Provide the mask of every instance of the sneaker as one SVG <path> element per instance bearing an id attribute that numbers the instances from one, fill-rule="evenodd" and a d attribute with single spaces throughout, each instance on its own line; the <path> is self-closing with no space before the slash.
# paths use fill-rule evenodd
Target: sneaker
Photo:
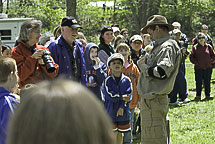
<path id="1" fill-rule="evenodd" d="M 182 104 L 182 102 L 177 101 L 172 103 L 171 102 L 168 104 L 172 105 L 175 105 Z"/>
<path id="2" fill-rule="evenodd" d="M 191 100 L 188 98 L 187 98 L 183 100 L 183 103 L 189 103 Z"/>
<path id="3" fill-rule="evenodd" d="M 209 100 L 213 100 L 213 97 L 208 96 L 204 99 Z"/>
<path id="4" fill-rule="evenodd" d="M 194 101 L 200 101 L 201 99 L 201 97 L 200 96 L 196 96 L 194 99 Z"/>

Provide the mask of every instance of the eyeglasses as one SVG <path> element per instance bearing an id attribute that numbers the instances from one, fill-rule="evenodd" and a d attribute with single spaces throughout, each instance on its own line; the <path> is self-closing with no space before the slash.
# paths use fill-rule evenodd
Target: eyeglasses
<path id="1" fill-rule="evenodd" d="M 125 32 L 126 33 L 122 33 L 125 35 L 126 34 L 129 34 Z"/>
<path id="2" fill-rule="evenodd" d="M 198 37 L 198 39 L 205 39 L 205 37 Z"/>
<path id="3" fill-rule="evenodd" d="M 135 41 L 132 43 L 139 45 L 143 44 L 139 41 Z"/>

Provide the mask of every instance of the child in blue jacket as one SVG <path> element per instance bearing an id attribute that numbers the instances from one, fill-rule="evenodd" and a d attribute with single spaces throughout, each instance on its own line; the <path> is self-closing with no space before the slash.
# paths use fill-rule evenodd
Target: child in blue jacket
<path id="1" fill-rule="evenodd" d="M 102 100 L 101 96 L 101 92 L 100 89 L 104 79 L 106 78 L 107 74 L 107 70 L 106 65 L 102 62 L 100 60 L 98 56 L 98 46 L 94 43 L 88 43 L 86 46 L 84 54 L 84 57 L 86 65 L 86 71 L 87 87 L 96 95 L 99 100 Z"/>
<path id="2" fill-rule="evenodd" d="M 117 143 L 122 143 L 122 139 L 123 133 L 128 132 L 131 130 L 130 126 L 131 112 L 130 114 L 129 102 L 131 101 L 132 97 L 132 86 L 130 78 L 129 78 L 122 73 L 122 68 L 124 64 L 124 58 L 120 53 L 116 53 L 111 55 L 108 59 L 107 64 L 110 69 L 112 74 L 108 77 L 105 80 L 103 86 L 102 91 L 105 101 L 105 108 L 107 112 L 112 120 L 113 124 L 114 124 L 113 129 L 116 135 L 117 139 Z"/>
<path id="3" fill-rule="evenodd" d="M 10 92 L 13 88 L 17 87 L 18 81 L 18 77 L 17 73 L 16 62 L 14 59 L 4 56 L 0 57 L 0 144 L 5 144 L 6 142 L 7 129 L 8 125 L 9 117 L 10 113 L 13 112 L 14 108 L 14 105 L 18 103 L 18 102 L 15 97 L 17 95 L 15 95 Z"/>

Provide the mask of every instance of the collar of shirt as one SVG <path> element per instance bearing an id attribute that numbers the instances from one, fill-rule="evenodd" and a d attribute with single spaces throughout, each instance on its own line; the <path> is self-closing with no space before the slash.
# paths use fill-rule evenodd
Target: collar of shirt
<path id="1" fill-rule="evenodd" d="M 156 47 L 160 45 L 169 39 L 170 39 L 169 35 L 168 37 L 166 37 L 155 40 L 155 43 L 154 47 Z"/>

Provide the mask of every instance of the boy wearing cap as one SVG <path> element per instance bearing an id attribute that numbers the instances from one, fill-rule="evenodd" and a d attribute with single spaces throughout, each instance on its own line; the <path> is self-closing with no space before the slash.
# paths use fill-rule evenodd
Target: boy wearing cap
<path id="1" fill-rule="evenodd" d="M 185 34 L 181 32 L 180 38 L 179 43 L 180 41 L 181 46 L 187 49 L 188 47 L 188 40 L 186 34 Z M 177 29 L 181 31 L 181 24 L 178 22 L 173 22 L 172 24 L 175 30 L 176 29 Z"/>
<path id="2" fill-rule="evenodd" d="M 51 43 L 48 47 L 54 60 L 59 66 L 59 72 L 57 76 L 62 75 L 66 76 L 69 79 L 74 80 L 80 82 L 84 85 L 86 85 L 86 70 L 85 61 L 83 55 L 83 50 L 81 45 L 76 39 L 76 37 L 78 33 L 78 29 L 83 27 L 78 24 L 76 19 L 73 17 L 69 17 L 67 16 L 62 19 L 61 25 L 61 29 L 62 33 L 57 40 Z"/>
<path id="3" fill-rule="evenodd" d="M 137 66 L 137 61 L 138 61 L 140 56 L 144 54 L 142 47 L 143 41 L 141 36 L 139 35 L 133 35 L 130 40 L 131 52 L 131 57 L 135 65 L 136 64 Z"/>
<path id="4" fill-rule="evenodd" d="M 164 16 L 158 15 L 154 15 L 148 18 L 146 26 L 142 29 L 142 33 L 149 33 L 151 38 L 155 43 L 151 53 L 143 57 L 138 61 L 138 65 L 141 71 L 137 86 L 138 93 L 141 97 L 141 103 L 140 101 L 141 111 L 141 139 L 143 144 L 155 143 L 164 144 L 169 144 L 170 142 L 169 124 L 167 115 L 168 111 L 168 94 L 172 91 L 178 70 L 181 60 L 181 52 L 175 40 L 171 39 L 170 40 L 169 31 L 173 30 L 173 26 L 167 22 L 167 20 Z"/>
<path id="5" fill-rule="evenodd" d="M 104 80 L 102 91 L 104 97 L 105 103 L 105 108 L 106 110 L 113 122 L 113 129 L 116 135 L 117 143 L 117 144 L 121 144 L 122 143 L 122 139 L 123 133 L 129 132 L 131 130 L 130 126 L 131 112 L 130 114 L 129 102 L 131 101 L 132 97 L 132 87 L 131 80 L 126 76 L 122 73 L 122 68 L 124 64 L 124 60 L 123 56 L 119 53 L 115 53 L 108 58 L 107 64 L 111 71 L 111 75 Z"/>

